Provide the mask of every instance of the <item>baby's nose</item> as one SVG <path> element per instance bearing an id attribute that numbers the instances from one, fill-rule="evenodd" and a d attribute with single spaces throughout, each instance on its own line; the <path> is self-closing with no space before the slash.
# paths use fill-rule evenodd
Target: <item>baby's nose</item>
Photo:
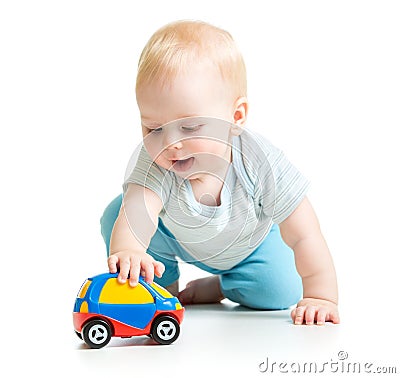
<path id="1" fill-rule="evenodd" d="M 169 149 L 177 149 L 182 148 L 182 138 L 179 132 L 172 128 L 168 130 L 165 130 L 163 138 L 163 142 L 164 148 Z"/>

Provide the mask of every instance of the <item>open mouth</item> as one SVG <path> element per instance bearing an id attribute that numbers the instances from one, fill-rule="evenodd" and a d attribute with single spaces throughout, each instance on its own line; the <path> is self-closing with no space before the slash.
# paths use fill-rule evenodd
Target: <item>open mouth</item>
<path id="1" fill-rule="evenodd" d="M 190 157 L 190 158 L 179 160 L 172 160 L 172 168 L 177 171 L 179 172 L 183 172 L 189 170 L 192 166 L 194 161 L 194 157 Z"/>

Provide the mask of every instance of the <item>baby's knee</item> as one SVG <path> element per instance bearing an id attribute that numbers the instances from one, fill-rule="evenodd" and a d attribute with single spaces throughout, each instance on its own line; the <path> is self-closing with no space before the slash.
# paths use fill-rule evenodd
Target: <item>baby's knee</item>
<path id="1" fill-rule="evenodd" d="M 281 310 L 286 309 L 295 304 L 302 298 L 302 287 L 301 280 L 293 280 L 290 282 L 269 283 L 264 280 L 253 279 L 248 281 L 243 282 L 235 287 L 228 288 L 224 288 L 223 280 L 221 280 L 221 288 L 226 298 L 241 305 L 258 310 Z"/>

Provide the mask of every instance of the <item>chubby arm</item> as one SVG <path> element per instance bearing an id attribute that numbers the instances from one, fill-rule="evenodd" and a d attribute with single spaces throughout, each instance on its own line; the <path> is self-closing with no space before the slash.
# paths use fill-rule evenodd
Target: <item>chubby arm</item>
<path id="1" fill-rule="evenodd" d="M 293 249 L 295 257 L 296 268 L 302 279 L 303 287 L 303 299 L 298 303 L 297 308 L 293 310 L 291 315 L 295 324 L 315 324 L 324 324 L 326 320 L 335 323 L 340 323 L 337 306 L 338 302 L 338 292 L 336 274 L 332 258 L 325 240 L 321 232 L 319 222 L 315 213 L 307 197 L 305 197 L 301 203 L 291 215 L 279 225 L 282 237 L 286 244 Z"/>
<path id="2" fill-rule="evenodd" d="M 109 272 L 114 273 L 119 269 L 118 281 L 124 283 L 130 275 L 129 283 L 133 286 L 137 285 L 139 274 L 144 275 L 146 280 L 151 283 L 154 279 L 154 275 L 161 277 L 165 269 L 163 264 L 154 260 L 146 251 L 152 237 L 157 229 L 158 221 L 158 216 L 162 208 L 162 201 L 153 191 L 135 184 L 130 183 L 124 197 L 120 212 L 114 226 L 111 237 L 110 246 L 110 255 L 108 259 Z"/>

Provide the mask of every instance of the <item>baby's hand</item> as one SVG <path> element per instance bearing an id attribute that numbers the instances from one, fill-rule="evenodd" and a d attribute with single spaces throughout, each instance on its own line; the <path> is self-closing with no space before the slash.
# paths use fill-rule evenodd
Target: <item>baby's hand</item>
<path id="1" fill-rule="evenodd" d="M 304 298 L 298 303 L 296 308 L 292 310 L 291 315 L 294 324 L 299 325 L 304 323 L 308 325 L 311 325 L 315 323 L 318 325 L 324 325 L 326 321 L 336 324 L 340 323 L 338 308 L 336 304 L 327 300 L 318 299 L 310 298 Z"/>
<path id="2" fill-rule="evenodd" d="M 110 273 L 116 273 L 119 266 L 119 270 L 118 281 L 121 283 L 125 283 L 129 275 L 129 283 L 132 287 L 137 285 L 140 274 L 145 277 L 146 282 L 152 283 L 155 275 L 160 278 L 165 270 L 164 264 L 155 260 L 152 256 L 144 252 L 140 252 L 129 250 L 123 250 L 110 255 L 108 259 L 108 264 Z"/>

